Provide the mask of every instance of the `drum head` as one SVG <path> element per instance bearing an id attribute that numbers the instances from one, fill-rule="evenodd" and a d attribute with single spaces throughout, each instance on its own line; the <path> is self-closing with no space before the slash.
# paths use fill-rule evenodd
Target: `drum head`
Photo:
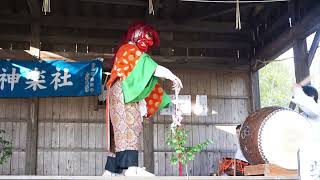
<path id="1" fill-rule="evenodd" d="M 301 115 L 296 112 L 290 110 L 282 109 L 274 112 L 267 117 L 262 124 L 259 133 L 259 149 L 260 153 L 265 160 L 270 163 L 275 164 L 281 167 L 288 169 L 298 169 L 298 158 L 297 154 L 299 147 L 306 136 L 306 132 L 310 129 L 310 125 L 306 119 Z"/>

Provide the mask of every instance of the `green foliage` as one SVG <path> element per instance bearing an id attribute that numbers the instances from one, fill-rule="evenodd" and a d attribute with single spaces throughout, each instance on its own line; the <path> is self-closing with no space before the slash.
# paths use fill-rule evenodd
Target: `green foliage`
<path id="1" fill-rule="evenodd" d="M 189 161 L 190 161 L 194 160 L 196 152 L 197 153 L 198 153 L 205 148 L 214 141 L 208 140 L 203 143 L 195 145 L 196 146 L 190 147 L 186 147 L 187 139 L 187 132 L 184 128 L 178 127 L 180 128 L 175 128 L 175 134 L 173 134 L 166 140 L 167 145 L 174 149 L 175 153 L 171 156 L 171 163 L 175 165 L 179 162 L 180 162 L 185 165 Z"/>
<path id="2" fill-rule="evenodd" d="M 261 107 L 273 106 L 277 106 L 288 107 L 291 100 L 292 94 L 292 86 L 295 81 L 294 66 L 290 67 L 290 61 L 274 61 L 269 64 L 265 67 L 259 71 L 260 93 Z"/>
<path id="3" fill-rule="evenodd" d="M 8 141 L 3 138 L 3 133 L 4 135 L 5 131 L 0 129 L 0 165 L 6 162 L 11 155 L 12 155 L 12 144 Z"/>

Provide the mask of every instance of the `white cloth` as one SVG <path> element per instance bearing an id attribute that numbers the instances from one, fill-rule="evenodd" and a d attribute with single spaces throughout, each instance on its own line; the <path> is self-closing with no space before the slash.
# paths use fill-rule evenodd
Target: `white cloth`
<path id="1" fill-rule="evenodd" d="M 308 120 L 312 123 L 320 123 L 320 105 L 314 101 L 314 98 L 306 95 L 303 91 L 303 89 L 299 87 L 296 87 L 294 90 L 294 95 L 292 99 L 292 103 L 293 102 L 299 106 L 304 113 L 304 114 L 308 116 Z"/>
<path id="2" fill-rule="evenodd" d="M 138 102 L 139 106 L 139 110 L 140 110 L 141 117 L 145 117 L 147 114 L 147 105 L 145 100 L 144 99 Z"/>
<path id="3" fill-rule="evenodd" d="M 320 153 L 319 155 L 320 147 L 320 105 L 315 102 L 313 98 L 306 95 L 300 87 L 296 87 L 294 90 L 294 96 L 292 102 L 298 105 L 301 110 L 303 111 L 302 115 L 306 116 L 306 120 L 310 123 L 310 130 L 307 130 L 306 138 L 300 146 L 300 174 L 301 180 L 311 180 L 320 178 Z"/>
<path id="4" fill-rule="evenodd" d="M 237 159 L 247 162 L 248 162 L 244 156 L 238 143 L 237 148 L 237 150 L 235 154 L 234 158 Z"/>
<path id="5" fill-rule="evenodd" d="M 314 138 L 319 139 L 320 137 L 320 133 L 318 133 L 320 129 L 320 105 L 314 101 L 313 97 L 310 97 L 306 95 L 300 87 L 296 87 L 294 90 L 294 95 L 291 101 L 298 105 L 301 110 L 303 111 L 302 115 L 306 117 L 306 118 L 310 124 L 311 128 L 311 130 L 308 134 L 310 135 L 309 138 L 314 139 Z"/>

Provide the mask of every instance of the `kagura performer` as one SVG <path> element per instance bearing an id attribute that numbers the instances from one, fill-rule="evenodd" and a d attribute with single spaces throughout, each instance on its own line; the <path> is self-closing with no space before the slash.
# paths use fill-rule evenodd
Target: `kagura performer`
<path id="1" fill-rule="evenodd" d="M 163 90 L 158 82 L 159 78 L 170 79 L 173 83 L 173 89 L 178 89 L 182 88 L 182 84 L 179 78 L 166 68 L 157 64 L 146 52 L 151 48 L 159 45 L 159 39 L 158 34 L 153 27 L 142 22 L 138 22 L 130 26 L 128 31 L 115 56 L 110 78 L 107 84 L 108 88 L 107 103 L 107 139 L 109 139 L 108 132 L 112 133 L 114 138 L 111 138 L 109 145 L 114 146 L 115 156 L 108 156 L 104 176 L 114 176 L 118 175 L 133 176 L 155 176 L 138 166 L 138 155 L 139 137 L 142 131 L 142 122 L 144 117 L 149 118 L 153 116 L 157 111 L 167 106 L 171 101 L 169 97 Z M 111 132 L 108 131 L 109 125 L 109 116 L 110 118 L 112 127 Z"/>

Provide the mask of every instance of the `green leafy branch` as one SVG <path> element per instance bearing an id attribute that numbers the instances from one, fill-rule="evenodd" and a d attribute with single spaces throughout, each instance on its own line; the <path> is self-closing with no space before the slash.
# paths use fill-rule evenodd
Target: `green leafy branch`
<path id="1" fill-rule="evenodd" d="M 12 144 L 8 141 L 4 139 L 2 134 L 6 133 L 5 131 L 0 129 L 0 165 L 6 162 L 12 154 Z"/>
<path id="2" fill-rule="evenodd" d="M 190 161 L 194 160 L 196 152 L 197 153 L 198 153 L 205 148 L 209 146 L 208 145 L 213 143 L 213 141 L 209 140 L 203 143 L 190 147 L 186 147 L 187 139 L 187 132 L 184 128 L 180 127 L 175 127 L 174 129 L 174 133 L 168 138 L 166 142 L 168 146 L 169 146 L 175 150 L 175 153 L 172 154 L 171 159 L 171 164 L 175 165 L 179 162 L 180 162 L 185 165 Z"/>

